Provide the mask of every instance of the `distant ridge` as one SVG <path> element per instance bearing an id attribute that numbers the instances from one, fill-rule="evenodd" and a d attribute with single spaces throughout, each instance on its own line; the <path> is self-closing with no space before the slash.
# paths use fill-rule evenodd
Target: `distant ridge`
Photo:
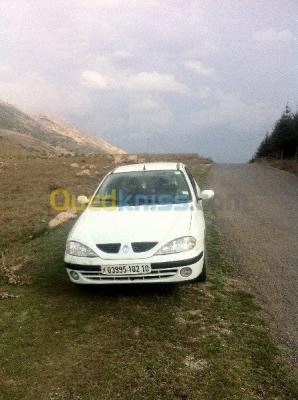
<path id="1" fill-rule="evenodd" d="M 0 136 L 1 140 L 5 140 L 27 149 L 31 149 L 38 152 L 54 154 L 90 153 L 125 154 L 125 151 L 109 143 L 101 138 L 74 127 L 73 125 L 59 117 L 48 114 L 39 114 L 31 116 L 26 114 L 14 106 L 4 102 L 0 101 Z"/>

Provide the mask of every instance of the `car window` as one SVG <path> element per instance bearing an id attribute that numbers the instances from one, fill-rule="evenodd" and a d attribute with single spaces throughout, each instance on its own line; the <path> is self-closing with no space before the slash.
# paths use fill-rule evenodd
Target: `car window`
<path id="1" fill-rule="evenodd" d="M 189 169 L 186 166 L 185 170 L 190 181 L 193 189 L 196 196 L 197 198 L 199 195 L 199 193 L 198 192 L 196 183 Z"/>
<path id="2" fill-rule="evenodd" d="M 111 204 L 119 206 L 132 206 L 144 204 L 172 204 L 185 203 L 191 201 L 192 196 L 187 181 L 183 172 L 179 170 L 163 170 L 159 171 L 143 171 L 116 173 L 110 174 L 104 181 L 98 190 L 92 202 L 92 206 L 101 206 Z"/>

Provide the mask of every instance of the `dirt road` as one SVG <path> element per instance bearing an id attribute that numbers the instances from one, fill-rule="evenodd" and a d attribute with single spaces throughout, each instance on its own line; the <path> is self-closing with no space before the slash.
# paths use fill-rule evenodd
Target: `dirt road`
<path id="1" fill-rule="evenodd" d="M 237 266 L 237 272 L 243 279 L 264 305 L 264 309 L 272 322 L 273 329 L 283 344 L 289 348 L 291 360 L 298 367 L 298 178 L 286 172 L 260 165 L 229 165 L 216 165 L 210 173 L 208 185 L 215 190 L 217 196 L 214 200 L 213 206 L 219 229 L 224 238 L 228 254 L 233 260 Z"/>

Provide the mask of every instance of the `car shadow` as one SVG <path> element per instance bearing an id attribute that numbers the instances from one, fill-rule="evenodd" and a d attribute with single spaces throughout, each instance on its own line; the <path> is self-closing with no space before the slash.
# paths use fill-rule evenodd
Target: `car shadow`
<path id="1" fill-rule="evenodd" d="M 178 284 L 172 283 L 174 284 L 139 284 L 121 285 L 117 284 L 113 285 L 77 285 L 73 284 L 72 291 L 74 295 L 79 295 L 83 297 L 100 297 L 111 298 L 126 297 L 130 298 L 137 297 L 137 298 L 141 297 L 143 298 L 155 296 L 171 296 L 178 291 Z"/>

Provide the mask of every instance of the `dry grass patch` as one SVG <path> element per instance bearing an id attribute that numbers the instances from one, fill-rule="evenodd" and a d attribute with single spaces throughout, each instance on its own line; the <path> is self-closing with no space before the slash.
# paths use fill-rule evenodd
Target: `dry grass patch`
<path id="1" fill-rule="evenodd" d="M 268 164 L 275 168 L 281 169 L 291 173 L 297 176 L 298 176 L 298 161 L 292 160 L 282 160 L 272 159 L 268 158 L 270 159 L 257 159 L 256 162 L 261 163 Z"/>

